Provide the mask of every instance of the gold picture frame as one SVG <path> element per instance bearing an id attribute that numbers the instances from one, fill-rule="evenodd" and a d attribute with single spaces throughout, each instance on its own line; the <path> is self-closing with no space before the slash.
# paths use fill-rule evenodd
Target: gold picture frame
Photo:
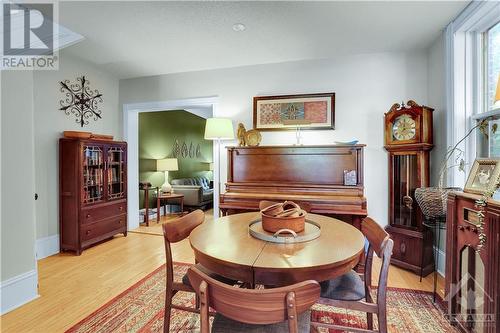
<path id="1" fill-rule="evenodd" d="M 469 193 L 480 194 L 484 194 L 484 192 L 493 187 L 496 187 L 500 178 L 500 159 L 476 159 L 472 167 L 468 177 L 464 188 L 464 192 Z"/>

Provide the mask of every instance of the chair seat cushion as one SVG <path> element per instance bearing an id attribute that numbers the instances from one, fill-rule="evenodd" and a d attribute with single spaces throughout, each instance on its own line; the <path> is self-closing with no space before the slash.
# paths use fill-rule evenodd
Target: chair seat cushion
<path id="1" fill-rule="evenodd" d="M 233 285 L 237 283 L 237 281 L 224 277 L 213 272 L 204 267 L 200 264 L 196 264 L 195 267 L 206 274 L 212 278 L 217 280 L 218 281 L 229 285 Z M 182 277 L 182 282 L 183 284 L 191 287 L 191 286 L 187 273 Z"/>
<path id="2" fill-rule="evenodd" d="M 343 275 L 331 280 L 320 282 L 321 290 L 320 298 L 325 298 L 337 300 L 353 301 L 362 300 L 365 296 L 365 286 L 363 281 L 359 275 L 355 271 L 351 270 L 351 271 Z"/>
<path id="3" fill-rule="evenodd" d="M 214 318 L 211 332 L 214 333 L 263 333 L 289 333 L 288 321 L 285 321 L 277 324 L 259 325 L 248 324 L 235 321 L 217 313 Z M 310 311 L 307 311 L 298 316 L 298 333 L 310 333 Z"/>

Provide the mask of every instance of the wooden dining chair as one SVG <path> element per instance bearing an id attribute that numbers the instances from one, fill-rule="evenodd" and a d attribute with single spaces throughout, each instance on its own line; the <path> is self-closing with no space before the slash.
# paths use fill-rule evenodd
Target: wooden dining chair
<path id="1" fill-rule="evenodd" d="M 169 332 L 171 308 L 175 308 L 181 310 L 199 313 L 199 305 L 195 308 L 178 305 L 172 303 L 172 298 L 178 291 L 191 292 L 195 292 L 190 283 L 187 274 L 183 276 L 182 281 L 174 281 L 173 261 L 172 256 L 171 244 L 181 241 L 188 237 L 192 230 L 204 222 L 205 216 L 204 212 L 200 210 L 196 210 L 186 215 L 178 218 L 162 225 L 164 238 L 166 257 L 166 293 L 165 297 L 164 332 Z M 210 271 L 199 264 L 194 265 L 201 271 L 223 283 L 234 285 L 235 281 L 225 278 Z"/>
<path id="2" fill-rule="evenodd" d="M 275 204 L 280 203 L 280 202 L 264 200 L 263 200 L 259 202 L 259 210 L 263 210 L 264 209 Z M 311 211 L 311 206 L 310 204 L 306 202 L 301 202 L 303 203 L 297 203 L 301 208 L 303 210 L 310 214 Z"/>
<path id="3" fill-rule="evenodd" d="M 310 323 L 314 327 L 325 327 L 330 329 L 341 330 L 356 332 L 368 332 L 373 331 L 373 314 L 377 314 L 378 320 L 378 332 L 387 333 L 386 296 L 387 281 L 390 261 L 392 255 L 393 241 L 385 230 L 371 218 L 367 217 L 361 222 L 361 230 L 368 241 L 369 245 L 365 261 L 365 268 L 364 275 L 361 276 L 353 270 L 339 277 L 332 280 L 321 282 L 321 293 L 320 302 L 328 305 L 367 313 L 367 329 L 362 329 L 337 325 L 315 322 Z M 376 302 L 373 301 L 370 291 L 371 287 L 373 254 L 374 252 L 382 259 L 382 263 L 379 276 Z"/>
<path id="4" fill-rule="evenodd" d="M 213 308 L 216 312 L 212 327 L 211 333 L 240 333 L 244 332 L 257 333 L 277 333 L 286 332 L 295 333 L 310 332 L 310 308 L 318 300 L 320 293 L 320 286 L 316 281 L 310 280 L 283 287 L 271 289 L 249 289 L 235 288 L 222 283 L 212 278 L 196 267 L 191 267 L 188 272 L 189 278 L 200 299 L 200 326 L 201 333 L 210 333 L 209 314 L 209 307 Z"/>

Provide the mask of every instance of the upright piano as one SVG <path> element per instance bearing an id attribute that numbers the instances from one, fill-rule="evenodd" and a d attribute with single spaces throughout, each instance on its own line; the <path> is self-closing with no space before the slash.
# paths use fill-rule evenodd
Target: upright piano
<path id="1" fill-rule="evenodd" d="M 367 204 L 364 196 L 363 175 L 363 151 L 364 145 L 320 145 L 316 146 L 270 146 L 248 147 L 228 147 L 228 176 L 226 186 L 226 192 L 220 195 L 220 208 L 223 214 L 227 215 L 241 212 L 258 210 L 260 200 L 281 201 L 290 200 L 299 204 L 306 203 L 310 206 L 312 213 L 333 216 L 351 223 L 359 228 L 360 222 L 367 214 Z M 355 171 L 355 176 L 350 178 L 349 185 L 345 185 L 344 173 Z"/>

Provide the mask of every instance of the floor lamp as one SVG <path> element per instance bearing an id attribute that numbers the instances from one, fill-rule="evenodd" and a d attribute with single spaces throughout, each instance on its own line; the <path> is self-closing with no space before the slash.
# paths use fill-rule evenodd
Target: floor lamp
<path id="1" fill-rule="evenodd" d="M 217 183 L 219 195 L 221 193 L 220 178 L 220 168 L 221 170 L 220 161 L 220 144 L 222 140 L 230 140 L 234 139 L 234 132 L 232 122 L 230 119 L 222 118 L 209 118 L 206 122 L 205 133 L 204 138 L 207 140 L 212 140 L 216 141 L 217 166 L 218 184 Z M 214 200 L 218 200 L 218 198 L 214 198 Z M 220 214 L 217 212 L 217 216 Z"/>

